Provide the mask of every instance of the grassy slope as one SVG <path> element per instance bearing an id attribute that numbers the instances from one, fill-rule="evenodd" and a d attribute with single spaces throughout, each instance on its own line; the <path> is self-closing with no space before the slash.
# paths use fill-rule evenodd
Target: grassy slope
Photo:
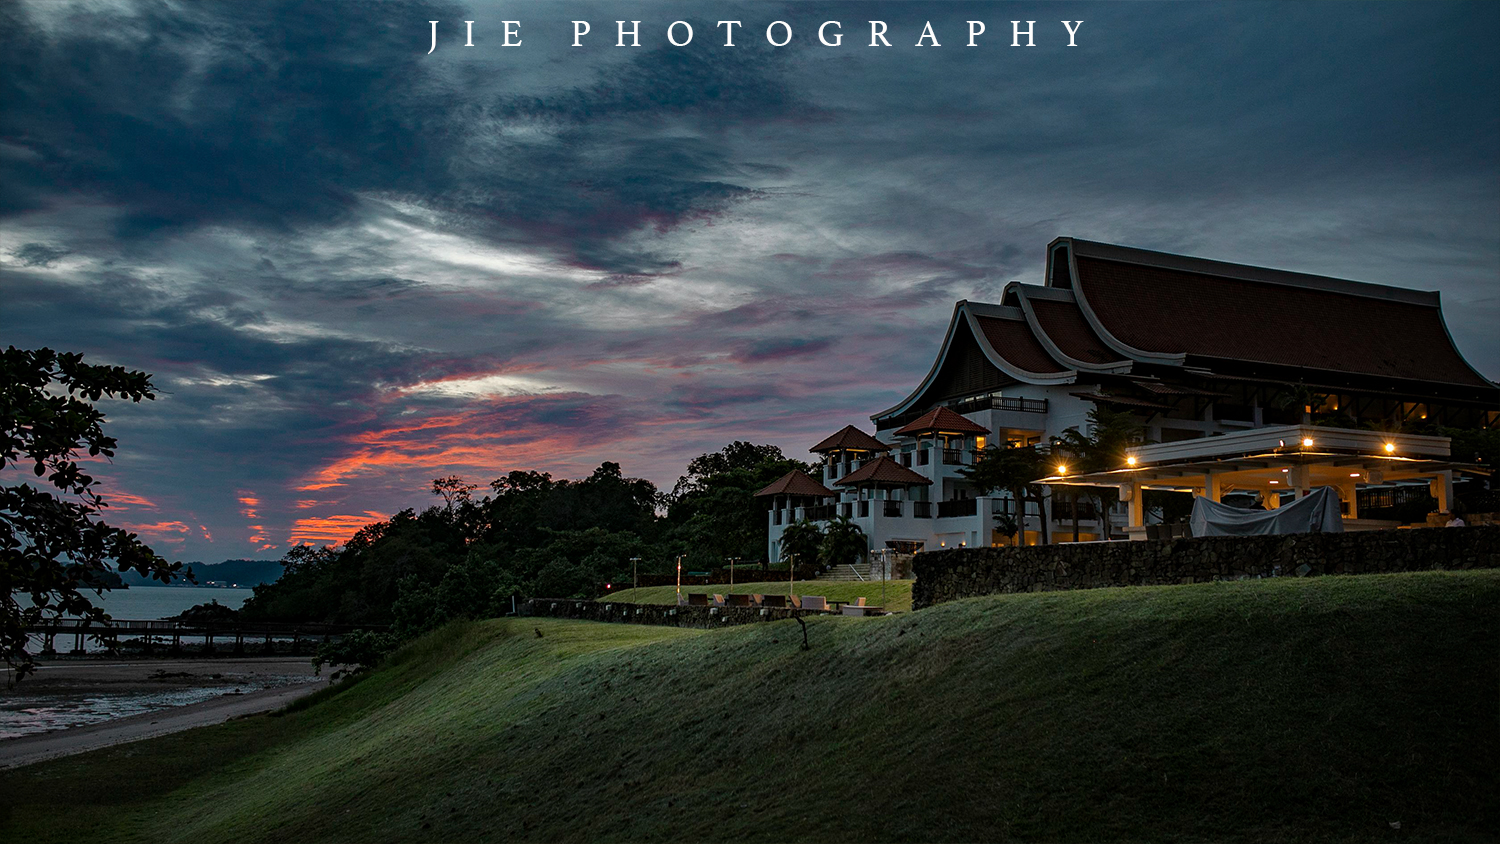
<path id="1" fill-rule="evenodd" d="M 1497 680 L 1500 676 L 1500 571 L 1261 581 L 1007 596 L 963 601 L 904 616 L 809 621 L 813 651 L 801 652 L 796 623 L 760 624 L 712 632 L 554 621 L 499 621 L 446 630 L 417 644 L 397 665 L 288 716 L 264 717 L 0 774 L 0 798 L 15 805 L 0 838 L 191 841 L 562 839 L 783 840 L 1483 840 L 1496 826 Z M 96 775 L 128 763 L 160 772 L 116 799 Z"/>
<path id="2" fill-rule="evenodd" d="M 858 597 L 865 597 L 869 603 L 881 606 L 892 612 L 906 612 L 911 610 L 913 580 L 894 580 L 885 582 L 885 603 L 882 604 L 882 584 L 879 580 L 866 582 L 796 581 L 792 590 L 799 595 L 820 595 L 830 600 L 849 601 Z M 603 600 L 648 604 L 674 605 L 676 601 L 676 586 L 619 590 Z M 789 590 L 787 581 L 736 583 L 733 592 L 740 594 L 787 594 Z M 683 586 L 683 593 L 726 594 L 729 590 L 727 583 L 707 586 Z"/>

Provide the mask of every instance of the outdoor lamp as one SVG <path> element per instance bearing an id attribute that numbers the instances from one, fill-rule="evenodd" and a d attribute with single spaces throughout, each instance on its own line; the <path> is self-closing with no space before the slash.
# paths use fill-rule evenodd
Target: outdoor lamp
<path id="1" fill-rule="evenodd" d="M 1066 465 L 1060 464 L 1057 467 L 1057 471 L 1060 476 L 1066 473 L 1067 469 Z"/>
<path id="2" fill-rule="evenodd" d="M 1396 448 L 1395 444 L 1392 442 L 1386 442 L 1384 445 L 1384 450 L 1389 454 L 1394 452 Z"/>
<path id="3" fill-rule="evenodd" d="M 1314 442 L 1312 438 L 1303 438 L 1302 443 L 1303 447 L 1311 447 Z"/>
<path id="4" fill-rule="evenodd" d="M 1134 467 L 1137 463 L 1137 458 L 1133 455 L 1128 455 L 1126 461 L 1128 465 Z"/>

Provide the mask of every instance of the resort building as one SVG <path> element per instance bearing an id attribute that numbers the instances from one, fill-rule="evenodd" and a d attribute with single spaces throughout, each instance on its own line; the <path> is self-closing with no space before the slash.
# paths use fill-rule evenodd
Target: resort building
<path id="1" fill-rule="evenodd" d="M 1500 427 L 1500 388 L 1466 362 L 1445 328 L 1438 294 L 1181 256 L 1063 237 L 1048 245 L 1043 285 L 1011 282 L 998 303 L 957 302 L 931 371 L 903 401 L 872 416 L 874 434 L 850 426 L 814 446 L 822 467 L 820 478 L 794 473 L 759 493 L 770 502 L 769 558 L 778 559 L 780 532 L 790 523 L 847 516 L 862 528 L 876 550 L 1144 537 L 1153 519 L 1143 498 L 1148 489 L 1174 490 L 1269 510 L 1320 485 L 1338 489 L 1347 530 L 1399 526 L 1388 519 L 1361 519 L 1359 501 L 1379 491 L 1388 500 L 1405 489 L 1433 495 L 1438 513 L 1450 508 L 1456 475 L 1483 473 L 1467 455 L 1450 455 L 1448 438 L 1410 431 Z M 1088 434 L 1090 411 L 1099 406 L 1131 414 L 1145 438 L 1120 465 L 1082 476 L 1056 464 L 1042 481 L 1044 496 L 1020 509 L 1007 493 L 980 494 L 962 472 L 987 447 L 1046 445 L 1072 427 Z M 1022 526 L 1013 541 L 1003 528 L 1013 522 Z"/>

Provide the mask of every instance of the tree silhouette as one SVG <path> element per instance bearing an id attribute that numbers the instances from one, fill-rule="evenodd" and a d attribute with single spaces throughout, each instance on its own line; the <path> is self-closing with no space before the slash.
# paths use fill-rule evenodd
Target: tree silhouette
<path id="1" fill-rule="evenodd" d="M 98 519 L 107 504 L 94 490 L 96 481 L 77 465 L 82 450 L 90 457 L 112 457 L 117 441 L 103 433 L 104 414 L 92 405 L 103 397 L 142 401 L 156 398 L 149 374 L 117 367 L 84 364 L 80 354 L 58 353 L 46 348 L 31 351 L 9 347 L 0 357 L 0 472 L 29 463 L 35 476 L 45 477 L 56 493 L 24 483 L 0 485 L 0 583 L 4 596 L 0 609 L 0 647 L 20 678 L 35 669 L 25 628 L 42 620 L 69 615 L 101 622 L 110 617 L 83 593 L 92 589 L 97 597 L 108 587 L 111 561 L 118 568 L 169 583 L 182 566 L 159 557 L 133 533 L 109 526 Z M 23 609 L 18 598 L 26 594 L 32 605 Z"/>

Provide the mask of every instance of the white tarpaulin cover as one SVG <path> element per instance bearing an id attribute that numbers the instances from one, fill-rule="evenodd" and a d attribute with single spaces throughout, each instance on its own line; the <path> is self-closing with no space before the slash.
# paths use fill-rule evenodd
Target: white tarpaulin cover
<path id="1" fill-rule="evenodd" d="M 1313 489 L 1302 498 L 1269 510 L 1246 510 L 1215 502 L 1203 496 L 1195 496 L 1190 521 L 1191 535 L 1195 537 L 1265 535 L 1318 532 L 1343 532 L 1339 497 L 1335 488 L 1326 486 Z"/>

